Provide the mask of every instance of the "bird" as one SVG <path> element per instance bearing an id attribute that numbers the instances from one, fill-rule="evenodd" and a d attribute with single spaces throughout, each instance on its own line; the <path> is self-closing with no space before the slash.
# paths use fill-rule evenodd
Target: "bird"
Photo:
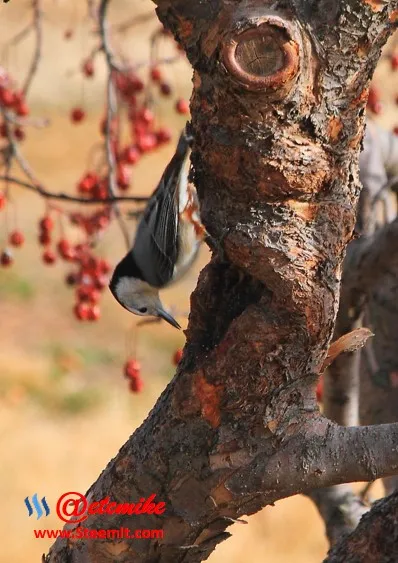
<path id="1" fill-rule="evenodd" d="M 188 181 L 190 148 L 193 138 L 189 136 L 185 127 L 179 138 L 175 153 L 166 168 L 157 186 L 148 202 L 138 225 L 132 247 L 117 265 L 110 281 L 109 287 L 114 297 L 125 309 L 139 316 L 153 316 L 164 320 L 175 328 L 180 329 L 180 325 L 163 306 L 158 291 L 177 281 L 186 274 L 197 257 L 200 246 L 206 235 L 206 231 L 200 220 L 199 205 L 195 187 Z"/>

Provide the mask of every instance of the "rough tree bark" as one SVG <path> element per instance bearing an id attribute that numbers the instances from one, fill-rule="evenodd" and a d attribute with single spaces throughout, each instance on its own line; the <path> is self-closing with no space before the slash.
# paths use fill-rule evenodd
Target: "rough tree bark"
<path id="1" fill-rule="evenodd" d="M 250 514 L 281 498 L 323 486 L 390 475 L 398 472 L 398 424 L 357 428 L 341 428 L 320 415 L 316 405 L 315 386 L 332 334 L 339 297 L 340 274 L 345 248 L 352 235 L 359 189 L 357 163 L 361 141 L 368 84 L 382 47 L 397 22 L 398 0 L 285 0 L 212 1 L 157 0 L 157 12 L 164 25 L 171 29 L 186 51 L 194 69 L 192 111 L 194 179 L 202 206 L 203 221 L 209 232 L 224 247 L 224 261 L 217 253 L 202 273 L 192 298 L 186 348 L 176 375 L 148 417 L 90 489 L 87 496 L 94 501 L 107 496 L 118 502 L 132 501 L 155 492 L 168 506 L 163 516 L 89 516 L 83 525 L 90 528 L 163 528 L 165 535 L 162 541 L 91 541 L 58 539 L 45 560 L 49 562 L 197 562 L 206 559 L 218 543 L 229 536 L 225 529 L 243 514 Z"/>
<path id="2" fill-rule="evenodd" d="M 395 563 L 398 559 L 398 492 L 389 497 L 378 502 L 374 505 L 372 509 L 361 521 L 356 530 L 330 551 L 327 558 L 324 563 L 374 563 L 378 562 L 383 563 Z"/>
<path id="3" fill-rule="evenodd" d="M 360 180 L 363 186 L 358 204 L 356 231 L 358 238 L 350 243 L 343 267 L 342 285 L 334 335 L 335 339 L 362 326 L 364 314 L 366 326 L 371 327 L 376 335 L 374 340 L 368 341 L 366 350 L 360 349 L 344 354 L 337 358 L 325 373 L 323 379 L 323 414 L 340 425 L 351 426 L 359 424 L 359 400 L 361 395 L 362 424 L 395 422 L 398 404 L 397 394 L 388 392 L 384 381 L 382 394 L 378 389 L 374 378 L 368 375 L 378 372 L 375 348 L 378 356 L 384 362 L 397 357 L 395 337 L 398 324 L 393 291 L 388 286 L 398 278 L 396 233 L 397 224 L 394 220 L 396 213 L 392 204 L 390 187 L 398 175 L 398 140 L 392 133 L 382 130 L 368 119 L 363 149 L 359 161 Z M 363 515 L 369 508 L 353 491 L 350 485 L 343 484 L 312 491 L 310 496 L 317 506 L 324 520 L 329 542 L 333 544 L 355 529 Z M 382 314 L 373 315 L 375 298 L 380 302 L 380 292 L 384 296 Z M 387 331 L 385 325 L 386 315 L 395 320 L 395 326 L 390 322 Z M 386 478 L 389 487 L 394 486 L 396 476 Z M 379 208 L 379 203 L 383 203 L 383 213 Z M 360 382 L 362 378 L 362 388 L 360 394 Z"/>

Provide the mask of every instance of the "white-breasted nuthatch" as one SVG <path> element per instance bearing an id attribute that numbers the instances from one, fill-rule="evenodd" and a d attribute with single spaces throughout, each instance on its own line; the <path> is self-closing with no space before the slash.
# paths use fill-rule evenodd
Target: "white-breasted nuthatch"
<path id="1" fill-rule="evenodd" d="M 165 288 L 179 279 L 188 271 L 197 256 L 200 245 L 205 235 L 205 230 L 200 221 L 198 200 L 195 189 L 188 181 L 190 146 L 191 139 L 184 130 L 180 137 L 175 153 L 165 170 L 157 187 L 148 202 L 142 217 L 138 225 L 134 243 L 131 249 L 115 268 L 109 287 L 117 301 L 125 308 L 136 315 L 160 317 L 176 328 L 181 328 L 177 321 L 164 309 L 159 297 L 159 290 Z"/>

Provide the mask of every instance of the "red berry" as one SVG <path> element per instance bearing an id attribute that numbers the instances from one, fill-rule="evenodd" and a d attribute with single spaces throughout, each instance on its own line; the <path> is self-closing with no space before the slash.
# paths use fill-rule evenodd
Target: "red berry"
<path id="1" fill-rule="evenodd" d="M 1 123 L 0 128 L 0 136 L 4 138 L 8 137 L 7 136 L 7 127 L 5 123 Z"/>
<path id="2" fill-rule="evenodd" d="M 5 249 L 0 255 L 0 262 L 2 266 L 6 267 L 12 264 L 14 260 L 11 252 L 9 249 Z"/>
<path id="3" fill-rule="evenodd" d="M 54 223 L 51 217 L 50 216 L 46 216 L 42 218 L 39 223 L 40 228 L 44 231 L 50 231 L 53 229 L 54 225 Z"/>
<path id="4" fill-rule="evenodd" d="M 20 141 L 22 141 L 25 139 L 26 135 L 22 127 L 18 126 L 16 128 L 15 126 L 14 132 L 15 138 Z"/>
<path id="5" fill-rule="evenodd" d="M 92 59 L 87 59 L 87 60 L 83 62 L 82 69 L 84 76 L 88 77 L 92 77 L 94 74 L 94 65 Z"/>
<path id="6" fill-rule="evenodd" d="M 24 117 L 25 116 L 29 115 L 29 108 L 26 102 L 22 100 L 15 105 L 15 110 L 18 116 Z"/>
<path id="7" fill-rule="evenodd" d="M 189 113 L 189 104 L 186 100 L 182 99 L 178 99 L 180 100 L 177 100 L 175 108 L 178 113 L 181 114 L 185 115 Z"/>
<path id="8" fill-rule="evenodd" d="M 158 143 L 166 143 L 170 141 L 172 137 L 172 133 L 170 129 L 166 128 L 159 128 L 156 134 L 157 139 Z"/>
<path id="9" fill-rule="evenodd" d="M 137 145 L 140 151 L 144 153 L 153 150 L 158 144 L 157 138 L 155 134 L 151 133 L 149 133 L 139 137 L 137 140 Z"/>
<path id="10" fill-rule="evenodd" d="M 13 94 L 13 98 L 14 106 L 16 106 L 22 102 L 23 101 L 25 101 L 24 93 L 21 91 L 15 91 Z"/>
<path id="11" fill-rule="evenodd" d="M 95 188 L 98 181 L 98 177 L 95 173 L 87 172 L 79 182 L 77 186 L 78 191 L 82 193 L 89 193 Z"/>
<path id="12" fill-rule="evenodd" d="M 49 265 L 50 265 L 54 264 L 56 260 L 56 256 L 54 252 L 50 249 L 46 249 L 43 254 L 42 256 L 43 262 Z"/>
<path id="13" fill-rule="evenodd" d="M 140 152 L 136 146 L 132 145 L 125 148 L 122 154 L 122 159 L 125 163 L 133 165 L 137 163 L 141 156 Z"/>
<path id="14" fill-rule="evenodd" d="M 132 76 L 130 82 L 129 89 L 129 93 L 132 94 L 139 93 L 143 91 L 145 86 L 143 82 L 139 77 L 135 76 Z"/>
<path id="15" fill-rule="evenodd" d="M 10 244 L 16 247 L 19 247 L 23 245 L 25 240 L 23 233 L 20 231 L 16 230 L 11 233 L 10 232 L 9 240 Z"/>
<path id="16" fill-rule="evenodd" d="M 149 108 L 146 107 L 142 109 L 139 114 L 139 118 L 145 123 L 148 125 L 153 123 L 155 117 L 153 113 Z"/>
<path id="17" fill-rule="evenodd" d="M 162 74 L 160 69 L 158 68 L 160 67 L 153 67 L 151 70 L 151 79 L 155 82 L 160 82 L 160 81 L 162 78 Z"/>
<path id="18" fill-rule="evenodd" d="M 83 285 L 78 288 L 76 293 L 77 299 L 81 302 L 88 302 L 92 304 L 95 304 L 99 302 L 100 296 L 99 292 L 91 286 L 87 286 Z"/>
<path id="19" fill-rule="evenodd" d="M 65 283 L 70 286 L 74 286 L 78 282 L 79 276 L 75 273 L 72 272 L 68 274 L 65 279 Z"/>
<path id="20" fill-rule="evenodd" d="M 368 105 L 372 105 L 376 102 L 379 102 L 380 100 L 380 93 L 378 89 L 374 86 L 371 86 L 369 90 L 368 99 Z"/>
<path id="21" fill-rule="evenodd" d="M 143 389 L 144 385 L 142 380 L 141 378 L 137 378 L 129 381 L 129 388 L 131 392 L 136 393 L 140 393 Z"/>
<path id="22" fill-rule="evenodd" d="M 74 313 L 78 320 L 88 320 L 89 316 L 89 312 L 90 306 L 86 303 L 77 303 L 74 308 Z"/>
<path id="23" fill-rule="evenodd" d="M 100 273 L 108 274 L 111 270 L 111 266 L 108 261 L 104 259 L 100 259 L 98 263 L 98 270 L 102 272 Z"/>
<path id="24" fill-rule="evenodd" d="M 73 260 L 76 256 L 76 254 L 74 250 L 66 239 L 62 239 L 57 243 L 57 248 L 58 252 L 62 258 L 68 261 L 69 261 Z"/>
<path id="25" fill-rule="evenodd" d="M 88 320 L 93 321 L 98 321 L 101 315 L 100 307 L 98 305 L 94 305 L 88 308 Z"/>
<path id="26" fill-rule="evenodd" d="M 398 135 L 398 126 L 395 126 L 393 129 L 393 133 L 396 135 Z"/>
<path id="27" fill-rule="evenodd" d="M 377 101 L 372 104 L 369 105 L 370 110 L 375 114 L 377 115 L 381 114 L 383 110 L 383 106 L 381 102 L 379 101 Z"/>
<path id="28" fill-rule="evenodd" d="M 97 229 L 102 230 L 106 229 L 109 225 L 110 221 L 110 218 L 106 215 L 101 215 L 97 217 L 95 221 L 95 225 Z"/>
<path id="29" fill-rule="evenodd" d="M 39 243 L 44 246 L 47 246 L 51 241 L 51 237 L 49 232 L 48 231 L 44 231 L 40 233 L 39 238 Z"/>
<path id="30" fill-rule="evenodd" d="M 95 287 L 101 291 L 105 289 L 108 285 L 109 281 L 108 277 L 105 275 L 99 275 L 101 276 L 97 276 L 95 280 Z"/>
<path id="31" fill-rule="evenodd" d="M 2 192 L 0 192 L 0 210 L 1 210 L 5 207 L 6 203 L 6 197 L 4 193 Z"/>
<path id="32" fill-rule="evenodd" d="M 85 112 L 82 108 L 78 107 L 77 107 L 73 109 L 72 110 L 70 116 L 72 122 L 76 123 L 80 123 L 85 117 L 86 116 Z"/>
<path id="33" fill-rule="evenodd" d="M 394 71 L 398 69 L 398 53 L 396 53 L 391 56 L 391 66 Z"/>
<path id="34" fill-rule="evenodd" d="M 123 94 L 127 94 L 126 93 L 128 89 L 128 83 L 129 83 L 128 79 L 124 74 L 120 72 L 117 72 L 113 74 L 113 77 L 116 88 Z"/>
<path id="35" fill-rule="evenodd" d="M 173 356 L 173 363 L 176 365 L 178 365 L 182 358 L 183 354 L 183 350 L 181 349 L 177 349 Z"/>
<path id="36" fill-rule="evenodd" d="M 118 167 L 117 174 L 117 183 L 118 187 L 122 190 L 125 190 L 129 188 L 130 182 L 130 175 L 129 171 L 125 166 L 121 165 Z"/>
<path id="37" fill-rule="evenodd" d="M 131 379 L 135 379 L 139 377 L 141 372 L 141 363 L 134 359 L 131 359 L 126 362 L 124 366 L 124 373 L 127 378 Z"/>
<path id="38" fill-rule="evenodd" d="M 99 199 L 99 200 L 108 198 L 109 196 L 107 184 L 102 182 L 102 183 L 96 185 L 92 193 L 92 197 L 95 199 Z"/>
<path id="39" fill-rule="evenodd" d="M 1 87 L 0 92 L 0 104 L 7 107 L 11 107 L 13 105 L 14 101 L 14 97 L 13 93 L 9 90 Z"/>
<path id="40" fill-rule="evenodd" d="M 171 86 L 167 83 L 161 83 L 160 86 L 160 90 L 162 95 L 166 96 L 170 96 L 171 94 Z"/>

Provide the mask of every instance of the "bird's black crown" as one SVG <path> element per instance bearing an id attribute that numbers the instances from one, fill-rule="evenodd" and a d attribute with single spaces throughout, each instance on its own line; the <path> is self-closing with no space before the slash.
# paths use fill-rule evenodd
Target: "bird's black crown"
<path id="1" fill-rule="evenodd" d="M 116 291 L 116 287 L 120 278 L 127 277 L 139 279 L 145 282 L 141 271 L 136 263 L 132 252 L 128 252 L 124 258 L 119 262 L 114 271 L 111 279 L 109 285 L 110 290 L 116 299 L 119 300 Z"/>

